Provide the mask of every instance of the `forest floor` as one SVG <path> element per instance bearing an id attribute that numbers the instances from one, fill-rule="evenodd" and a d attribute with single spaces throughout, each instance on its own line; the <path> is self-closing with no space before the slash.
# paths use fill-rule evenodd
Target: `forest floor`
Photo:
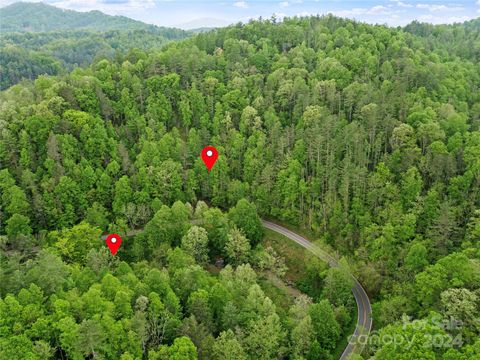
<path id="1" fill-rule="evenodd" d="M 288 269 L 285 277 L 288 283 L 295 283 L 303 277 L 305 272 L 305 262 L 308 253 L 306 249 L 294 242 L 289 240 L 282 235 L 274 231 L 265 228 L 265 236 L 263 242 L 264 247 L 270 246 L 282 257 L 285 259 L 285 263 Z"/>

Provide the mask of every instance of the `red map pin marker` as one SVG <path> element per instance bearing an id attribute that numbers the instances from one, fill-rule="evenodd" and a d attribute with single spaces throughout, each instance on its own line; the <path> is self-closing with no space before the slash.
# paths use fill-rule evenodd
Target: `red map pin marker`
<path id="1" fill-rule="evenodd" d="M 215 163 L 218 158 L 218 152 L 215 147 L 210 146 L 206 146 L 202 151 L 201 155 L 202 159 L 206 166 L 209 171 L 211 170 Z"/>
<path id="2" fill-rule="evenodd" d="M 115 255 L 117 252 L 122 242 L 122 241 L 121 237 L 117 234 L 109 234 L 106 239 L 106 243 L 109 248 L 112 255 Z"/>

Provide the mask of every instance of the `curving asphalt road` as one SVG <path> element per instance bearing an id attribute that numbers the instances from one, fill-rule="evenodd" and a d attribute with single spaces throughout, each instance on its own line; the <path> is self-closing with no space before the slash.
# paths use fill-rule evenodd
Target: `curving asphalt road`
<path id="1" fill-rule="evenodd" d="M 372 324 L 371 312 L 372 312 L 370 301 L 367 294 L 362 286 L 354 276 L 350 274 L 354 282 L 352 290 L 357 306 L 358 314 L 356 327 L 354 332 L 350 338 L 348 343 L 339 360 L 347 360 L 354 354 L 360 354 L 363 350 L 366 336 L 368 336 L 371 330 Z M 264 227 L 281 234 L 305 248 L 319 258 L 327 262 L 332 267 L 339 267 L 340 265 L 338 261 L 329 254 L 303 237 L 277 224 L 264 220 L 262 220 Z M 359 338 L 361 341 L 357 341 Z"/>
<path id="2" fill-rule="evenodd" d="M 350 336 L 348 344 L 342 354 L 339 360 L 348 360 L 352 354 L 360 354 L 363 350 L 365 342 L 365 337 L 369 335 L 372 326 L 371 309 L 370 301 L 366 292 L 356 278 L 350 274 L 354 282 L 352 292 L 356 301 L 358 313 L 356 327 L 354 333 Z M 337 260 L 325 251 L 320 248 L 303 237 L 281 226 L 269 221 L 262 220 L 263 225 L 267 228 L 281 234 L 305 248 L 316 256 L 330 265 L 330 267 L 341 267 Z M 125 236 L 132 236 L 142 231 L 141 229 L 128 232 Z M 102 240 L 106 239 L 107 235 L 102 235 Z M 361 342 L 356 341 L 360 338 Z"/>

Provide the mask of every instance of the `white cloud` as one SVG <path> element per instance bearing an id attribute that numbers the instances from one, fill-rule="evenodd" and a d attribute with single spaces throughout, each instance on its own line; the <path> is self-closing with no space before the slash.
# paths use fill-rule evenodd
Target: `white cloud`
<path id="1" fill-rule="evenodd" d="M 81 11 L 98 10 L 111 15 L 123 15 L 147 22 L 169 26 L 177 24 L 184 24 L 186 20 L 201 19 L 203 26 L 212 26 L 214 19 L 228 19 L 228 24 L 240 20 L 262 17 L 269 18 L 274 6 L 280 13 L 275 14 L 279 22 L 287 15 L 308 16 L 316 12 L 322 13 L 327 10 L 311 7 L 312 1 L 320 1 L 321 5 L 324 0 L 276 0 L 271 2 L 263 0 L 262 3 L 269 3 L 270 10 L 263 13 L 264 10 L 255 11 L 256 6 L 254 2 L 247 0 L 218 0 L 217 5 L 205 9 L 205 14 L 197 8 L 189 13 L 184 1 L 195 1 L 187 0 L 182 1 L 166 0 L 42 0 L 46 3 L 63 8 Z M 371 5 L 354 5 L 358 4 L 370 4 L 366 2 L 355 1 L 345 2 L 351 5 L 346 5 L 338 0 L 331 0 L 332 3 L 337 3 L 337 10 L 328 11 L 338 16 L 353 18 L 371 23 L 378 22 L 395 26 L 404 25 L 415 19 L 436 24 L 443 23 L 461 22 L 480 15 L 480 0 L 448 0 L 386 0 L 370 3 Z M 20 0 L 0 0 L 0 6 L 9 4 Z M 179 6 L 161 7 L 168 1 Z M 22 0 L 26 1 L 43 1 L 41 0 Z M 468 1 L 470 5 L 466 5 Z"/>
<path id="2" fill-rule="evenodd" d="M 249 7 L 247 3 L 244 1 L 238 1 L 233 4 L 234 6 L 239 8 L 243 8 L 245 9 Z"/>
<path id="3" fill-rule="evenodd" d="M 333 13 L 338 16 L 342 17 L 346 17 L 358 15 L 364 15 L 366 9 L 362 8 L 354 8 L 350 10 L 344 10 L 334 11 Z"/>
<path id="4" fill-rule="evenodd" d="M 418 17 L 418 21 L 425 22 L 433 24 L 444 24 L 459 23 L 473 19 L 475 17 L 467 16 L 449 16 L 445 17 L 439 16 L 435 16 L 431 14 L 427 14 Z"/>
<path id="5" fill-rule="evenodd" d="M 414 5 L 407 3 L 405 3 L 401 1 L 398 1 L 396 2 L 397 6 L 405 8 L 410 8 L 414 7 Z"/>
<path id="6" fill-rule="evenodd" d="M 223 19 L 214 18 L 208 17 L 203 17 L 201 18 L 194 18 L 185 22 L 181 23 L 172 23 L 172 25 L 179 28 L 188 30 L 191 29 L 196 29 L 204 27 L 225 27 L 236 21 L 230 21 Z"/>
<path id="7" fill-rule="evenodd" d="M 255 14 L 257 15 L 250 15 L 243 18 L 242 20 L 245 20 L 247 22 L 254 20 L 258 20 L 261 16 L 260 14 Z"/>
<path id="8" fill-rule="evenodd" d="M 305 11 L 301 12 L 300 12 L 295 15 L 299 17 L 304 17 L 315 16 L 316 14 L 311 12 Z"/>
<path id="9" fill-rule="evenodd" d="M 385 13 L 388 9 L 387 7 L 380 5 L 376 5 L 378 6 L 373 6 L 369 11 L 369 13 L 374 14 L 381 14 Z"/>
<path id="10" fill-rule="evenodd" d="M 420 9 L 426 9 L 430 11 L 436 11 L 443 10 L 447 9 L 447 6 L 443 5 L 427 4 L 417 4 L 416 7 Z"/>
<path id="11" fill-rule="evenodd" d="M 453 16 L 446 19 L 447 23 L 456 23 L 468 21 L 473 19 L 473 17 L 467 16 Z"/>
<path id="12" fill-rule="evenodd" d="M 333 13 L 338 16 L 344 17 L 348 17 L 366 15 L 390 15 L 401 12 L 400 10 L 393 10 L 385 6 L 381 5 L 377 5 L 370 8 L 354 8 L 350 10 L 344 10 L 334 11 Z"/>
<path id="13" fill-rule="evenodd" d="M 436 18 L 433 15 L 429 14 L 427 15 L 423 15 L 419 16 L 418 20 L 422 22 L 430 22 L 434 19 Z"/>
<path id="14" fill-rule="evenodd" d="M 450 6 L 434 4 L 425 4 L 421 3 L 416 5 L 417 8 L 427 10 L 431 12 L 442 11 L 457 11 L 462 10 L 465 8 L 458 6 Z"/>
<path id="15" fill-rule="evenodd" d="M 57 7 L 79 11 L 83 11 L 98 10 L 110 14 L 123 14 L 126 12 L 136 10 L 150 9 L 155 8 L 155 0 L 126 0 L 122 1 L 108 0 L 51 0 L 45 2 L 49 4 Z"/>

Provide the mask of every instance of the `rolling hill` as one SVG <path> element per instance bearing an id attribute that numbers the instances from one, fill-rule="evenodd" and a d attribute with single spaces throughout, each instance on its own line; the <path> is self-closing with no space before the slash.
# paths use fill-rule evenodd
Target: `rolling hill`
<path id="1" fill-rule="evenodd" d="M 88 30 L 97 31 L 120 30 L 147 30 L 154 31 L 159 29 L 159 27 L 121 16 L 113 16 L 107 15 L 99 11 L 81 12 L 62 9 L 42 3 L 36 3 L 18 2 L 0 9 L 1 18 L 0 29 L 2 33 L 9 32 L 44 32 L 62 30 Z"/>
<path id="2" fill-rule="evenodd" d="M 0 89 L 5 89 L 25 79 L 32 80 L 43 74 L 56 75 L 64 71 L 69 71 L 78 66 L 88 66 L 96 59 L 111 59 L 117 54 L 125 53 L 133 49 L 139 49 L 143 50 L 159 48 L 170 41 L 183 39 L 194 34 L 177 28 L 158 27 L 120 16 L 110 16 L 99 11 L 81 12 L 61 9 L 41 3 L 15 3 L 0 9 Z"/>
<path id="3" fill-rule="evenodd" d="M 0 87 L 21 81 L 0 94 L 0 359 L 85 359 L 160 360 L 344 359 L 353 351 L 364 352 L 349 359 L 414 360 L 424 359 L 461 360 L 480 359 L 480 159 L 480 29 L 475 21 L 449 25 L 412 24 L 404 28 L 374 25 L 327 15 L 254 20 L 200 33 L 182 41 L 170 41 L 150 30 L 65 30 L 5 33 L 0 39 Z M 199 156 L 206 145 L 216 146 L 219 156 L 214 168 L 207 169 Z M 114 256 L 101 236 L 113 232 L 126 240 Z M 375 332 L 367 336 L 373 320 Z"/>

